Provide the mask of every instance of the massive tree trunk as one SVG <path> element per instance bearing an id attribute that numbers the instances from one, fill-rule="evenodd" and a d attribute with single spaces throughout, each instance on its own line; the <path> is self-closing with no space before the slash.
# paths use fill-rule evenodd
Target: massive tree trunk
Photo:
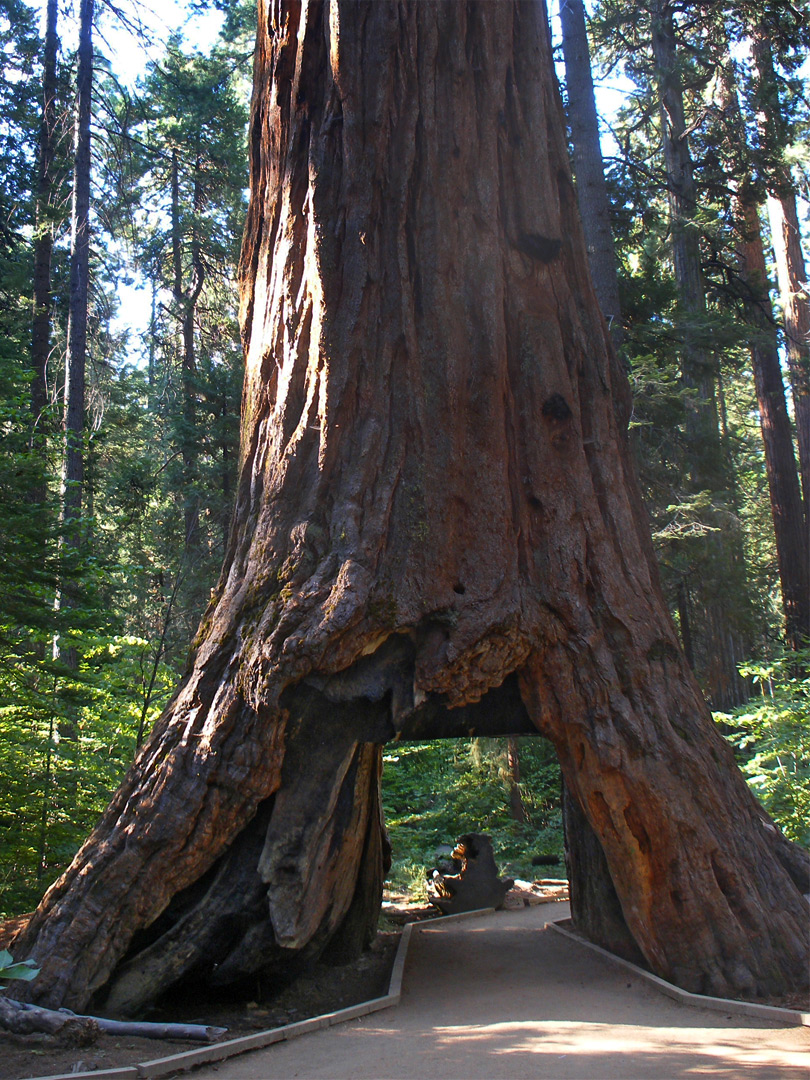
<path id="1" fill-rule="evenodd" d="M 465 730 L 517 732 L 531 725 L 554 740 L 573 796 L 598 835 L 628 929 L 653 969 L 691 989 L 747 994 L 777 992 L 807 981 L 806 904 L 795 882 L 807 868 L 756 806 L 683 661 L 658 585 L 622 423 L 628 390 L 611 365 L 609 339 L 590 284 L 542 8 L 536 3 L 273 2 L 261 4 L 252 124 L 252 192 L 243 253 L 243 321 L 246 352 L 240 479 L 229 549 L 218 588 L 201 625 L 189 672 L 92 837 L 44 899 L 14 955 L 35 956 L 43 971 L 27 992 L 44 1004 L 84 1005 L 94 994 L 119 1011 L 132 1011 L 179 978 L 227 983 L 256 970 L 287 971 L 324 948 L 360 944 L 374 928 L 387 844 L 379 810 L 379 744 L 398 736 Z"/>

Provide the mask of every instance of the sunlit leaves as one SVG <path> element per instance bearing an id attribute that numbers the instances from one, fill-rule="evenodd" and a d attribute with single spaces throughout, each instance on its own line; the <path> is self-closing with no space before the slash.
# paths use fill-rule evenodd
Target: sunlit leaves
<path id="1" fill-rule="evenodd" d="M 766 663 L 751 663 L 741 666 L 742 673 L 753 681 L 760 694 L 729 714 L 715 714 L 715 718 L 722 723 L 728 738 L 738 751 L 738 760 L 755 794 L 789 838 L 810 846 L 810 651 L 781 655 Z"/>

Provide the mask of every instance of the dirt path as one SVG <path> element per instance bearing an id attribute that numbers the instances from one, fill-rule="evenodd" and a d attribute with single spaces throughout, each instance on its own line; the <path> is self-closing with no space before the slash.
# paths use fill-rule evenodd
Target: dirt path
<path id="1" fill-rule="evenodd" d="M 557 904 L 425 927 L 412 938 L 399 1007 L 196 1071 L 193 1080 L 290 1080 L 295 1077 L 337 1080 L 438 1078 L 442 1080 L 506 1080 L 529 1077 L 536 1080 L 666 1080 L 683 1077 L 733 1078 L 739 1080 L 804 1080 L 810 1073 L 810 1029 L 778 1027 L 758 1020 L 679 1005 L 586 948 L 543 928 L 548 919 L 565 917 L 568 908 Z"/>

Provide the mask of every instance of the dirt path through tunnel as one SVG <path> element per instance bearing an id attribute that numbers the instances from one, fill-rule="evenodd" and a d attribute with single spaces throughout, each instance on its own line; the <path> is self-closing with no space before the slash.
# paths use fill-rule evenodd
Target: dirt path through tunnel
<path id="1" fill-rule="evenodd" d="M 400 1007 L 344 1024 L 195 1072 L 195 1080 L 266 1080 L 297 1078 L 406 1078 L 440 1076 L 445 1080 L 495 1080 L 530 1076 L 534 1080 L 666 1080 L 677 1077 L 727 1077 L 736 1080 L 788 1080 L 807 1077 L 810 1066 L 810 1029 L 773 1026 L 752 1018 L 690 1008 L 667 999 L 611 962 L 543 927 L 548 920 L 565 917 L 567 905 L 552 904 L 424 928 L 411 940 Z"/>
<path id="2" fill-rule="evenodd" d="M 736 1080 L 798 1080 L 810 1071 L 810 1029 L 781 1027 L 758 1020 L 679 1005 L 591 951 L 544 928 L 547 921 L 565 917 L 568 905 L 556 904 L 424 927 L 412 940 L 404 977 L 401 1006 L 351 1022 L 194 1072 L 195 1080 L 275 1080 L 279 1078 L 331 1078 L 335 1080 L 441 1076 L 443 1080 L 502 1080 L 530 1076 L 535 1080 L 659 1080 L 687 1076 L 732 1077 Z"/>

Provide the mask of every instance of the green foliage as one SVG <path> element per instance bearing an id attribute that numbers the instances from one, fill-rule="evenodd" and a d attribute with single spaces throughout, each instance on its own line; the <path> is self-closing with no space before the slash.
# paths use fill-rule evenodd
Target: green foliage
<path id="1" fill-rule="evenodd" d="M 729 709 L 745 698 L 746 686 L 736 673 L 739 660 L 781 637 L 783 626 L 773 524 L 751 360 L 752 347 L 761 333 L 740 257 L 748 231 L 740 219 L 739 192 L 754 186 L 764 200 L 763 177 L 791 141 L 788 130 L 768 133 L 777 148 L 765 146 L 758 118 L 763 90 L 742 46 L 758 24 L 773 47 L 783 97 L 801 36 L 793 18 L 776 5 L 745 4 L 683 6 L 598 0 L 589 26 L 597 81 L 622 79 L 623 105 L 609 120 L 610 140 L 604 140 L 624 322 L 623 350 L 634 393 L 631 435 L 660 565 L 662 586 L 697 677 L 715 707 Z M 681 102 L 697 198 L 676 213 L 664 149 L 661 100 L 664 85 Z M 699 248 L 693 264 L 691 297 L 679 298 L 673 239 L 683 227 L 683 213 Z M 671 14 L 675 45 L 674 68 L 659 72 L 652 39 L 653 26 Z M 737 86 L 741 113 L 730 107 L 724 87 Z"/>
<path id="2" fill-rule="evenodd" d="M 555 752 L 546 740 L 531 737 L 518 739 L 522 780 L 519 787 L 530 822 L 523 824 L 511 819 L 508 782 L 504 767 L 506 755 L 505 740 L 453 740 L 392 744 L 384 754 L 383 805 L 392 848 L 393 863 L 389 878 L 392 886 L 421 896 L 424 890 L 425 875 L 436 863 L 440 847 L 453 843 L 465 832 L 483 832 L 492 835 L 496 860 L 504 873 L 530 880 L 537 874 L 530 861 L 535 854 L 555 854 L 562 860 L 563 847 L 560 802 L 560 774 Z"/>
<path id="3" fill-rule="evenodd" d="M 69 637 L 81 660 L 77 671 L 48 658 L 48 641 L 27 660 L 0 664 L 0 774 L 5 779 L 0 789 L 0 918 L 31 909 L 54 878 L 67 866 L 102 813 L 133 759 L 152 659 L 148 642 L 137 638 L 103 635 L 86 631 Z M 176 676 L 161 665 L 145 720 L 148 726 L 156 719 Z"/>
<path id="4" fill-rule="evenodd" d="M 729 740 L 735 748 L 740 765 L 754 793 L 789 838 L 810 847 L 810 649 L 802 653 L 784 653 L 768 662 L 744 664 L 740 671 L 759 688 L 759 695 L 730 713 L 715 713 L 715 719 L 721 723 Z"/>
<path id="5" fill-rule="evenodd" d="M 247 181 L 246 110 L 236 70 L 239 62 L 222 46 L 207 56 L 188 51 L 176 34 L 169 40 L 164 57 L 151 64 L 136 96 L 116 88 L 112 94 L 117 130 L 108 181 L 116 196 L 109 217 L 116 231 L 127 238 L 131 261 L 152 296 L 152 317 L 142 340 L 142 357 L 137 365 L 127 364 L 111 382 L 107 421 L 97 441 L 108 509 L 102 527 L 120 566 L 117 595 L 128 629 L 147 637 L 163 637 L 166 656 L 179 667 L 221 564 L 228 533 L 235 480 L 242 371 L 235 275 L 244 216 Z"/>
<path id="6" fill-rule="evenodd" d="M 30 357 L 34 196 L 41 101 L 37 17 L 17 0 L 0 0 L 0 34 L 7 77 L 0 94 L 0 522 L 0 917 L 29 910 L 74 855 L 100 816 L 176 682 L 199 617 L 220 566 L 229 524 L 237 456 L 241 367 L 235 276 L 247 188 L 246 110 L 240 73 L 249 17 L 233 10 L 231 35 L 240 42 L 236 59 L 220 46 L 208 57 L 189 52 L 173 37 L 135 96 L 116 80 L 113 65 L 96 55 L 93 253 L 84 457 L 85 471 L 82 545 L 60 551 L 58 517 L 62 361 L 67 287 L 59 225 L 66 204 L 64 155 L 71 139 L 61 138 L 48 218 L 55 225 L 49 404 L 36 421 L 32 418 Z M 118 280 L 134 271 L 144 278 L 154 297 L 153 318 L 143 338 L 143 357 L 115 326 Z M 177 344 L 188 296 L 194 295 L 193 370 L 184 370 Z M 199 507 L 199 543 L 187 551 L 183 516 L 188 499 Z M 69 64 L 60 65 L 59 111 L 69 134 Z"/>
<path id="7" fill-rule="evenodd" d="M 35 967 L 33 961 L 29 960 L 15 963 L 11 954 L 6 950 L 0 950 L 0 978 L 14 980 L 31 981 L 38 975 L 39 969 Z M 0 986 L 0 990 L 5 990 L 6 986 Z"/>

